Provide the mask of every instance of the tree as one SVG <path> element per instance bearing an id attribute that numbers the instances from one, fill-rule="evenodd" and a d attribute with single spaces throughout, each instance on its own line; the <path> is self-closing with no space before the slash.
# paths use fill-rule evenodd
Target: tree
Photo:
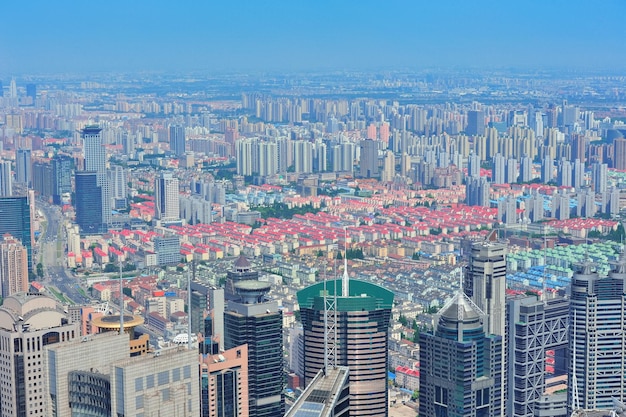
<path id="1" fill-rule="evenodd" d="M 398 319 L 398 320 L 402 325 L 406 327 L 408 325 L 408 321 L 401 313 Z"/>
<path id="2" fill-rule="evenodd" d="M 123 293 L 124 295 L 132 298 L 132 289 L 127 287 L 124 287 L 123 289 Z"/>
<path id="3" fill-rule="evenodd" d="M 42 263 L 38 263 L 36 266 L 36 273 L 39 278 L 43 278 L 44 274 L 43 267 Z"/>
<path id="4" fill-rule="evenodd" d="M 324 256 L 324 252 L 320 249 L 319 251 L 318 249 L 317 256 L 318 257 L 322 257 Z"/>
<path id="5" fill-rule="evenodd" d="M 419 252 L 414 252 L 412 256 L 412 259 L 415 260 L 420 260 L 420 256 Z"/>
<path id="6" fill-rule="evenodd" d="M 104 271 L 105 273 L 109 273 L 116 272 L 117 268 L 116 267 L 113 263 L 107 263 L 105 266 Z"/>
<path id="7" fill-rule="evenodd" d="M 336 256 L 336 259 L 339 260 L 343 260 L 343 256 L 341 252 L 338 252 Z"/>

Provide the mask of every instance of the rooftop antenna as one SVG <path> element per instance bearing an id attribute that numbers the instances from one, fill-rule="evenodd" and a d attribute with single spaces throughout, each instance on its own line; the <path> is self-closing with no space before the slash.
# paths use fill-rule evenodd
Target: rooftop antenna
<path id="1" fill-rule="evenodd" d="M 192 343 L 191 334 L 192 330 L 191 325 L 191 278 L 190 269 L 188 269 L 187 272 L 187 298 L 188 312 L 187 316 L 188 326 L 188 349 L 191 350 L 192 348 Z"/>
<path id="2" fill-rule="evenodd" d="M 124 298 L 123 287 L 122 266 L 122 260 L 120 256 L 119 269 L 120 291 L 120 335 L 124 333 Z"/>
<path id="3" fill-rule="evenodd" d="M 336 279 L 334 279 L 335 290 L 333 296 L 334 297 L 328 297 L 327 278 L 326 271 L 324 271 L 324 373 L 327 374 L 330 369 L 334 369 L 336 365 L 336 342 L 337 338 L 336 329 Z"/>
<path id="4" fill-rule="evenodd" d="M 572 383 L 574 387 L 573 394 L 573 409 L 576 410 L 580 409 L 579 397 L 577 379 L 577 373 L 576 364 L 577 360 L 576 353 L 576 308 L 573 311 L 573 347 L 572 358 L 573 366 Z"/>
<path id="5" fill-rule="evenodd" d="M 344 270 L 342 280 L 342 297 L 349 297 L 349 277 L 347 267 L 347 227 L 344 226 Z"/>

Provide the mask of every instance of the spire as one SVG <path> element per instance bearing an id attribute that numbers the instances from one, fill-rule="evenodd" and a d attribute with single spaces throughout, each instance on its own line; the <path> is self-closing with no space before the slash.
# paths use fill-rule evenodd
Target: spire
<path id="1" fill-rule="evenodd" d="M 342 278 L 342 296 L 344 297 L 348 297 L 349 295 L 349 278 L 347 266 L 347 229 L 348 228 L 344 227 L 344 254 L 345 252 L 344 259 L 344 270 Z"/>

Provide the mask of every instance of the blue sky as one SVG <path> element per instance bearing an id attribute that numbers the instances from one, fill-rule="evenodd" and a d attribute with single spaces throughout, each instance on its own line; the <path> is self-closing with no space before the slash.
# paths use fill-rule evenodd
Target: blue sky
<path id="1" fill-rule="evenodd" d="M 0 26 L 0 74 L 99 71 L 171 71 L 176 70 L 241 71 L 342 69 L 419 68 L 438 66 L 475 67 L 582 67 L 598 69 L 626 69 L 626 1 L 551 0 L 537 1 L 525 0 L 407 1 L 385 0 L 270 0 L 230 1 L 200 0 L 196 1 L 124 0 L 6 0 L 0 8 L 3 17 Z"/>

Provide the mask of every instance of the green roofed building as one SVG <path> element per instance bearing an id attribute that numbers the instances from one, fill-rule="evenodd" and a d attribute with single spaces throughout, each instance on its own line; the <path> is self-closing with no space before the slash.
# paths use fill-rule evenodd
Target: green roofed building
<path id="1" fill-rule="evenodd" d="M 298 299 L 304 331 L 304 350 L 303 354 L 305 385 L 309 385 L 324 366 L 347 366 L 349 370 L 349 404 L 351 417 L 365 416 L 388 417 L 387 374 L 388 350 L 388 329 L 394 297 L 392 292 L 374 284 L 356 280 L 349 280 L 345 274 L 344 279 L 317 283 L 298 292 Z M 335 304 L 334 309 L 330 309 L 325 321 L 325 305 Z M 325 352 L 329 352 L 328 359 L 325 359 Z"/>

